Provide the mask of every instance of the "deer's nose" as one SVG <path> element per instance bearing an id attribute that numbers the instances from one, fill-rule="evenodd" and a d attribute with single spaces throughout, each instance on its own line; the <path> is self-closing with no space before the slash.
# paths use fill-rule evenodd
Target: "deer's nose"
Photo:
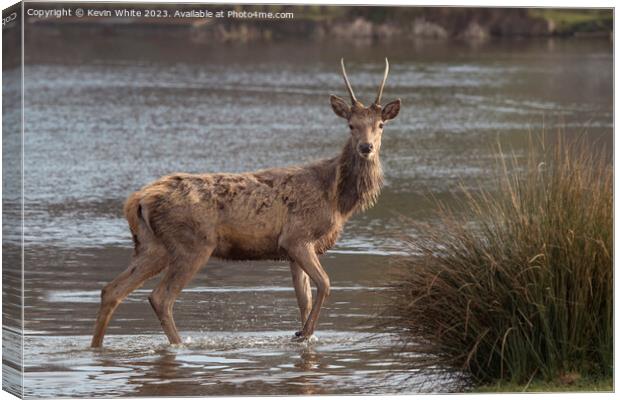
<path id="1" fill-rule="evenodd" d="M 367 154 L 371 153 L 374 147 L 373 144 L 369 143 L 363 143 L 358 146 L 359 151 L 363 154 Z"/>

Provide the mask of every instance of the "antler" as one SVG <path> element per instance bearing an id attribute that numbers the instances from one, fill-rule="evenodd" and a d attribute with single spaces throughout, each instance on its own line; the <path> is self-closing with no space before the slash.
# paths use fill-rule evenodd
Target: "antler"
<path id="1" fill-rule="evenodd" d="M 374 100 L 374 104 L 379 105 L 380 105 L 381 98 L 385 83 L 386 83 L 387 78 L 389 70 L 389 63 L 387 57 L 385 59 L 385 70 L 383 80 L 379 88 L 379 90 L 375 102 Z"/>
<path id="2" fill-rule="evenodd" d="M 358 102 L 355 96 L 350 83 L 348 79 L 345 67 L 343 58 L 341 58 L 341 62 L 342 72 L 347 89 L 350 95 L 352 104 L 354 104 Z"/>

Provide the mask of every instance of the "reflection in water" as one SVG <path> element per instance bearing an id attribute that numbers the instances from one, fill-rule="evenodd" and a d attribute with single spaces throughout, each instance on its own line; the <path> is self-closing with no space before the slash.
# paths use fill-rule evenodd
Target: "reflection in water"
<path id="1" fill-rule="evenodd" d="M 27 397 L 163 396 L 410 393 L 455 390 L 455 380 L 436 369 L 416 370 L 410 362 L 417 354 L 394 352 L 398 338 L 381 331 L 377 313 L 386 305 L 382 293 L 393 256 L 403 254 L 403 236 L 415 237 L 404 217 L 431 220 L 429 193 L 448 204 L 455 204 L 454 187 L 484 181 L 496 167 L 491 151 L 497 140 L 520 156 L 527 143 L 527 131 L 537 132 L 544 121 L 548 129 L 562 125 L 569 136 L 584 131 L 604 145 L 612 143 L 612 56 L 608 40 L 546 40 L 491 41 L 471 46 L 457 42 L 417 42 L 353 47 L 336 43 L 283 43 L 224 46 L 150 37 L 107 36 L 95 31 L 58 39 L 32 28 L 26 41 L 25 96 L 25 196 L 26 378 Z M 329 109 L 328 93 L 344 91 L 337 61 L 344 55 L 360 99 L 374 97 L 376 76 L 382 72 L 383 55 L 390 57 L 391 69 L 384 96 L 404 100 L 400 117 L 386 128 L 382 148 L 386 185 L 376 207 L 350 220 L 336 248 L 321 258 L 334 288 L 322 314 L 315 345 L 305 346 L 289 340 L 300 323 L 287 263 L 267 262 L 229 263 L 213 260 L 196 277 L 175 305 L 175 319 L 187 344 L 170 348 L 146 299 L 156 280 L 131 295 L 119 308 L 112 321 L 102 351 L 87 348 L 102 286 L 127 266 L 132 244 L 121 210 L 126 195 L 150 181 L 173 171 L 197 172 L 240 171 L 305 162 L 338 153 L 349 132 Z M 4 251 L 18 253 L 19 235 L 8 235 Z M 7 219 L 19 219 L 21 206 L 6 203 Z M 18 71 L 4 71 L 9 81 Z"/>
<path id="2" fill-rule="evenodd" d="M 295 363 L 295 367 L 302 371 L 311 371 L 319 369 L 323 369 L 327 367 L 325 364 L 321 364 L 321 355 L 315 351 L 312 346 L 301 348 L 299 360 Z M 325 390 L 321 390 L 321 387 L 311 375 L 300 375 L 300 376 L 291 380 L 291 383 L 298 384 L 300 388 L 300 392 L 295 394 L 311 395 L 324 394 Z"/>
<path id="3" fill-rule="evenodd" d="M 162 350 L 148 362 L 149 368 L 144 369 L 142 374 L 133 375 L 128 378 L 128 384 L 134 384 L 137 388 L 135 395 L 144 396 L 173 396 L 178 393 L 179 381 L 182 381 L 184 377 L 180 370 L 183 364 L 176 360 L 177 356 L 175 352 L 166 350 Z M 156 383 L 156 385 L 150 385 L 149 382 Z M 143 366 L 148 365 L 143 362 Z"/>
<path id="4" fill-rule="evenodd" d="M 319 354 L 314 350 L 312 346 L 303 347 L 300 353 L 300 357 L 299 362 L 294 365 L 304 371 L 307 371 L 319 368 L 320 366 L 320 362 L 321 358 Z"/>

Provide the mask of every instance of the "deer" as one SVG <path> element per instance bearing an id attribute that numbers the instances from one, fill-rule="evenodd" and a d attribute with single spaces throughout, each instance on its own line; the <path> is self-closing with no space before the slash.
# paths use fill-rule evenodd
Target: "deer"
<path id="1" fill-rule="evenodd" d="M 346 120 L 349 131 L 348 138 L 339 155 L 307 164 L 242 173 L 208 173 L 204 174 L 172 173 L 149 184 L 128 196 L 123 209 L 133 240 L 134 248 L 128 268 L 103 287 L 91 347 L 101 347 L 105 333 L 114 312 L 122 301 L 147 280 L 163 272 L 163 277 L 147 297 L 171 345 L 183 344 L 173 317 L 173 306 L 179 294 L 211 257 L 226 260 L 265 260 L 288 261 L 301 318 L 301 328 L 292 338 L 303 341 L 313 337 L 321 310 L 330 292 L 330 280 L 318 257 L 335 245 L 348 219 L 376 204 L 383 182 L 383 176 L 379 155 L 384 125 L 399 114 L 401 103 L 400 98 L 381 107 L 381 100 L 390 67 L 386 57 L 383 78 L 374 102 L 368 107 L 357 100 L 346 72 L 344 59 L 340 60 L 342 75 L 352 104 L 335 95 L 330 95 L 331 108 L 336 115 Z M 314 302 L 310 281 L 317 287 Z"/>

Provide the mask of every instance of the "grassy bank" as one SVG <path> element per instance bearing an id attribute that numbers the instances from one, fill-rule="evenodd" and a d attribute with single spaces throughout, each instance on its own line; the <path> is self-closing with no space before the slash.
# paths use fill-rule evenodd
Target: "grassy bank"
<path id="1" fill-rule="evenodd" d="M 465 373 L 476 386 L 489 385 L 484 388 L 522 388 L 545 382 L 554 387 L 563 382 L 570 385 L 581 382 L 603 382 L 611 378 L 613 365 L 613 272 L 612 268 L 613 172 L 610 161 L 583 143 L 566 143 L 559 139 L 552 147 L 532 141 L 526 161 L 498 153 L 498 191 L 464 191 L 462 208 L 470 212 L 456 214 L 445 207 L 439 207 L 440 224 L 416 227 L 423 235 L 410 244 L 415 255 L 402 260 L 407 271 L 396 286 L 398 296 L 394 303 L 399 328 L 409 331 L 409 345 L 433 356 L 432 362 Z"/>
<path id="2" fill-rule="evenodd" d="M 518 384 L 510 382 L 498 382 L 494 384 L 475 387 L 472 391 L 479 392 L 503 392 L 507 393 L 530 392 L 548 393 L 551 392 L 609 392 L 613 391 L 613 377 L 605 378 L 579 378 L 573 382 L 561 381 L 557 380 L 549 382 L 542 380 L 537 380 L 524 384 Z"/>
<path id="3" fill-rule="evenodd" d="M 561 35 L 573 35 L 586 34 L 598 32 L 605 32 L 610 33 L 613 29 L 613 14 L 609 10 L 599 9 L 576 9 L 538 8 L 529 9 L 529 14 L 534 18 L 542 18 L 548 21 L 552 24 L 554 33 Z"/>

